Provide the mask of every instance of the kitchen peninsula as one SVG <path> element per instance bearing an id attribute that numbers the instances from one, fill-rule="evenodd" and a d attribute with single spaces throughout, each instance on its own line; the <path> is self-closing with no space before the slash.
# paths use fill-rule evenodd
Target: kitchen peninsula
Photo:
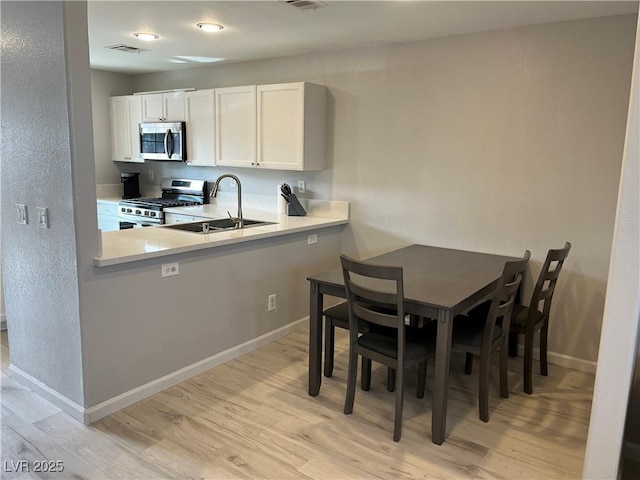
<path id="1" fill-rule="evenodd" d="M 114 232 L 106 232 L 102 234 L 102 254 L 93 261 L 96 266 L 101 267 L 158 257 L 240 243 L 341 225 L 348 223 L 348 203 L 310 200 L 308 215 L 303 217 L 292 216 L 265 209 L 248 209 L 245 213 L 246 218 L 269 222 L 269 224 L 249 228 L 221 231 L 204 234 L 174 230 L 167 226 L 131 229 Z M 169 208 L 166 212 L 202 220 L 226 218 L 230 207 L 223 205 L 207 204 L 187 207 Z"/>
<path id="2" fill-rule="evenodd" d="M 61 402 L 29 380 L 28 373 L 16 372 L 25 381 L 78 420 L 89 423 L 281 337 L 305 325 L 309 311 L 308 276 L 338 266 L 344 228 L 349 221 L 349 203 L 315 200 L 306 200 L 307 217 L 290 217 L 278 212 L 276 196 L 263 196 L 268 202 L 252 200 L 251 195 L 245 195 L 244 219 L 265 220 L 274 224 L 203 234 L 177 230 L 168 225 L 101 233 L 102 253 L 95 257 L 91 269 L 89 286 L 83 294 L 87 305 L 91 305 L 85 329 L 86 341 L 82 346 L 92 353 L 85 369 L 96 381 L 88 392 L 85 406 Z M 235 214 L 235 194 L 221 195 L 210 204 L 171 208 L 169 213 L 195 219 L 228 218 L 227 210 Z"/>

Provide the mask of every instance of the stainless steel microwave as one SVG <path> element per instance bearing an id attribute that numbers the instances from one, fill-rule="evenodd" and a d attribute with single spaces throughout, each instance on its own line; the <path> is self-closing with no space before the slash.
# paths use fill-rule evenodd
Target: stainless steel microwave
<path id="1" fill-rule="evenodd" d="M 149 122 L 139 124 L 140 140 L 140 160 L 146 160 L 175 161 L 186 161 L 186 126 L 185 122 Z"/>

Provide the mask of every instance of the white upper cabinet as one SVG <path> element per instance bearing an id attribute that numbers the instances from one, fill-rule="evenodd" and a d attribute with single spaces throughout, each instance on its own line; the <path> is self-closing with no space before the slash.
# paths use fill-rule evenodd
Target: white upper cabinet
<path id="1" fill-rule="evenodd" d="M 169 92 L 167 93 L 149 94 L 139 95 L 142 99 L 143 121 L 148 122 L 171 121 L 185 121 L 185 92 Z"/>
<path id="2" fill-rule="evenodd" d="M 323 170 L 325 162 L 326 87 L 314 84 L 300 82 L 295 83 L 225 88 L 215 89 L 216 103 L 216 164 L 223 166 L 246 167 L 287 170 Z"/>
<path id="3" fill-rule="evenodd" d="M 131 95 L 127 96 L 110 97 L 111 125 L 112 151 L 112 160 L 117 161 L 143 163 L 140 159 L 140 149 L 139 124 L 142 120 L 142 102 L 139 96 Z"/>
<path id="4" fill-rule="evenodd" d="M 216 164 L 222 166 L 247 167 L 256 166 L 256 86 L 244 86 L 244 87 L 215 88 L 215 124 Z"/>
<path id="5" fill-rule="evenodd" d="M 187 146 L 187 159 L 186 164 L 194 166 L 215 166 L 215 140 L 214 142 L 215 131 L 214 89 L 200 90 L 185 93 L 185 114 Z"/>
<path id="6" fill-rule="evenodd" d="M 313 83 L 294 83 L 257 86 L 257 165 L 262 168 L 289 170 L 324 170 L 325 157 L 326 87 Z"/>

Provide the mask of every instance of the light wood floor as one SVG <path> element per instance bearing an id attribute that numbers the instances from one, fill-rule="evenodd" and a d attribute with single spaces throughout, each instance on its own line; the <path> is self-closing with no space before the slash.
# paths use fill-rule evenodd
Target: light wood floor
<path id="1" fill-rule="evenodd" d="M 320 395 L 314 398 L 307 395 L 307 330 L 302 330 L 129 407 L 86 427 L 18 384 L 8 376 L 7 332 L 2 332 L 1 465 L 9 461 L 61 460 L 65 471 L 59 474 L 28 474 L 2 471 L 2 478 L 81 478 L 104 479 L 206 478 L 335 479 L 424 479 L 479 478 L 522 479 L 580 478 L 594 381 L 593 375 L 551 365 L 549 377 L 534 376 L 534 395 L 522 393 L 521 359 L 510 359 L 510 399 L 501 399 L 497 393 L 497 378 L 492 378 L 489 423 L 477 419 L 477 374 L 462 375 L 463 358 L 454 357 L 452 361 L 446 443 L 436 447 L 430 437 L 431 367 L 424 400 L 415 399 L 415 376 L 410 374 L 405 399 L 403 436 L 400 444 L 392 441 L 394 398 L 385 388 L 385 370 L 375 365 L 371 391 L 357 390 L 354 413 L 346 417 L 342 412 L 346 379 L 346 332 L 338 329 L 335 373 L 331 379 L 324 378 Z"/>

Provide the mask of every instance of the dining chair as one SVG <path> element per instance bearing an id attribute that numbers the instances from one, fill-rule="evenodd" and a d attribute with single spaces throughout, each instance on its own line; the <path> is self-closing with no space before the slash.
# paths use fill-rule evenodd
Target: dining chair
<path id="1" fill-rule="evenodd" d="M 347 302 L 342 302 L 324 310 L 323 313 L 325 320 L 324 331 L 325 329 L 324 350 L 324 376 L 331 377 L 333 374 L 335 351 L 335 328 L 337 327 L 349 330 L 349 319 Z M 363 362 L 362 369 L 362 390 L 369 390 L 370 386 L 370 362 Z M 387 379 L 387 390 L 392 393 L 395 389 L 395 370 L 388 368 Z M 365 333 L 369 328 L 362 322 L 358 324 L 359 333 Z"/>
<path id="2" fill-rule="evenodd" d="M 354 405 L 358 357 L 363 357 L 363 364 L 373 361 L 380 363 L 395 371 L 395 395 L 396 399 L 393 441 L 399 441 L 401 437 L 404 389 L 404 370 L 418 364 L 417 397 L 424 398 L 427 364 L 429 348 L 422 329 L 416 329 L 405 325 L 404 302 L 403 271 L 402 267 L 377 265 L 358 261 L 342 255 L 341 260 L 346 291 L 349 317 L 349 362 L 347 388 L 344 410 L 344 414 L 352 414 Z M 364 333 L 360 334 L 360 322 L 372 326 Z"/>
<path id="3" fill-rule="evenodd" d="M 532 394 L 533 352 L 534 338 L 536 331 L 540 330 L 539 343 L 539 358 L 541 375 L 548 376 L 547 347 L 550 312 L 554 291 L 564 262 L 568 255 L 571 248 L 571 242 L 566 242 L 562 249 L 550 249 L 544 263 L 533 292 L 529 306 L 515 304 L 513 312 L 513 317 L 510 328 L 511 334 L 519 338 L 520 334 L 524 334 L 524 391 L 528 394 Z"/>
<path id="4" fill-rule="evenodd" d="M 486 423 L 489 419 L 488 403 L 489 383 L 489 375 L 491 355 L 494 351 L 499 351 L 500 396 L 508 399 L 507 359 L 508 343 L 508 334 L 517 291 L 520 285 L 530 257 L 530 253 L 527 249 L 522 259 L 506 262 L 501 276 L 491 299 L 488 310 L 484 316 L 474 315 L 472 310 L 468 315 L 459 315 L 454 318 L 452 330 L 452 350 L 460 351 L 466 353 L 467 361 L 475 355 L 480 355 L 479 408 L 479 418 Z"/>

